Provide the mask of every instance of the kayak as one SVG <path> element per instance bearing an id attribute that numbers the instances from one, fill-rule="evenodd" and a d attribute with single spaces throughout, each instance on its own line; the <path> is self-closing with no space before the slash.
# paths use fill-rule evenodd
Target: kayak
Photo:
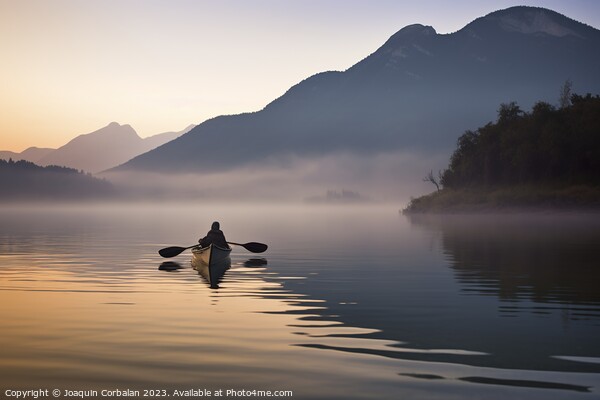
<path id="1" fill-rule="evenodd" d="M 192 265 L 210 284 L 212 288 L 218 288 L 218 284 L 225 272 L 231 265 L 231 261 L 230 257 L 231 249 L 230 247 L 225 248 L 212 244 L 207 247 L 202 248 L 198 247 L 192 249 Z"/>

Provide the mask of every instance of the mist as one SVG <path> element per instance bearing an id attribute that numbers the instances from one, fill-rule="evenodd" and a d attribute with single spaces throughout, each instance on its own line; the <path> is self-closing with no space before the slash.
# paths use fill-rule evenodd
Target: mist
<path id="1" fill-rule="evenodd" d="M 121 171 L 112 171 L 98 175 L 113 183 L 124 198 L 134 200 L 213 200 L 239 202 L 303 202 L 308 199 L 326 195 L 328 191 L 350 191 L 360 195 L 362 201 L 377 203 L 386 202 L 405 203 L 410 197 L 430 192 L 435 187 L 421 180 L 431 170 L 436 171 L 445 167 L 448 158 L 446 154 L 427 155 L 405 152 L 383 153 L 372 156 L 363 156 L 345 152 L 321 157 L 303 158 L 293 155 L 271 157 L 246 166 L 225 171 L 200 173 L 164 173 Z"/>

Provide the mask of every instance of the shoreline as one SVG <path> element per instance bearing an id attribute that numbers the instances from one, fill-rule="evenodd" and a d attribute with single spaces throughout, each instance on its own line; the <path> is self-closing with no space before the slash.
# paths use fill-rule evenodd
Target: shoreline
<path id="1" fill-rule="evenodd" d="M 455 189 L 445 189 L 412 199 L 406 207 L 400 210 L 402 215 L 419 214 L 503 214 L 528 213 L 575 212 L 600 213 L 600 187 L 577 185 L 562 187 L 534 186 L 520 186 L 485 188 Z"/>

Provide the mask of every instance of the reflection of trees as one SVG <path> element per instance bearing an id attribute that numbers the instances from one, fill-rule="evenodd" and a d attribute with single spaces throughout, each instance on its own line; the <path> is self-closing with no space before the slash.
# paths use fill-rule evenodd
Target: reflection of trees
<path id="1" fill-rule="evenodd" d="M 449 274 L 437 257 L 418 261 L 425 250 L 417 245 L 414 253 L 406 246 L 399 260 L 396 255 L 345 264 L 324 264 L 327 259 L 284 268 L 286 276 L 304 276 L 308 279 L 283 280 L 283 288 L 297 303 L 280 313 L 297 315 L 302 322 L 295 326 L 306 329 L 304 334 L 314 340 L 300 341 L 299 346 L 437 363 L 444 362 L 494 368 L 547 371 L 599 372 L 600 364 L 568 361 L 554 356 L 598 357 L 598 322 L 600 318 L 600 271 L 594 271 L 594 251 L 600 247 L 600 221 L 565 216 L 509 217 L 422 216 L 411 215 L 411 223 L 434 233 L 424 235 L 426 240 L 432 237 L 439 243 L 454 273 Z M 541 383 L 505 380 L 499 376 L 491 379 L 476 377 L 464 378 L 474 382 L 513 385 L 552 385 L 547 382 Z M 395 346 L 378 346 L 377 340 L 394 341 Z M 353 333 L 354 328 L 370 329 L 371 333 Z M 346 346 L 343 338 L 359 339 Z M 456 291 L 456 286 L 472 296 L 464 296 Z M 335 324 L 339 324 L 335 333 L 326 333 Z M 453 349 L 461 351 L 447 353 L 440 349 Z"/>
<path id="2" fill-rule="evenodd" d="M 464 291 L 495 295 L 506 300 L 528 299 L 539 302 L 577 303 L 600 304 L 600 271 L 597 260 L 597 251 L 600 247 L 600 221 L 596 218 L 563 215 L 557 217 L 541 216 L 528 216 L 468 217 L 462 216 L 422 217 L 412 218 L 413 222 L 440 230 L 443 250 L 449 258 Z"/>

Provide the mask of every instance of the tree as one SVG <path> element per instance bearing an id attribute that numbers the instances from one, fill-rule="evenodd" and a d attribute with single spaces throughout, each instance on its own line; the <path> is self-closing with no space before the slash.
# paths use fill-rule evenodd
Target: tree
<path id="1" fill-rule="evenodd" d="M 517 104 L 516 102 L 511 102 L 509 103 L 502 103 L 498 111 L 498 124 L 501 124 L 515 121 L 521 116 L 523 115 L 523 112 Z"/>
<path id="2" fill-rule="evenodd" d="M 572 81 L 568 79 L 564 82 L 564 83 L 562 87 L 561 87 L 559 99 L 559 108 L 563 109 L 568 107 L 571 103 L 572 89 Z"/>
<path id="3" fill-rule="evenodd" d="M 432 171 L 423 181 L 441 184 L 445 188 L 457 189 L 471 187 L 485 187 L 515 185 L 542 184 L 562 185 L 587 184 L 598 186 L 600 179 L 600 96 L 571 94 L 568 107 L 558 109 L 545 102 L 537 102 L 530 113 L 523 112 L 515 103 L 504 104 L 500 106 L 497 124 L 490 123 L 473 131 L 466 131 L 458 140 L 457 147 L 450 159 L 450 163 L 440 180 L 434 179 Z"/>
<path id="4" fill-rule="evenodd" d="M 442 175 L 441 171 L 438 171 L 438 178 L 434 177 L 433 175 L 433 171 L 431 170 L 428 175 L 424 178 L 423 179 L 424 182 L 430 182 L 436 186 L 437 191 L 441 190 L 440 189 L 440 183 L 442 179 Z"/>

